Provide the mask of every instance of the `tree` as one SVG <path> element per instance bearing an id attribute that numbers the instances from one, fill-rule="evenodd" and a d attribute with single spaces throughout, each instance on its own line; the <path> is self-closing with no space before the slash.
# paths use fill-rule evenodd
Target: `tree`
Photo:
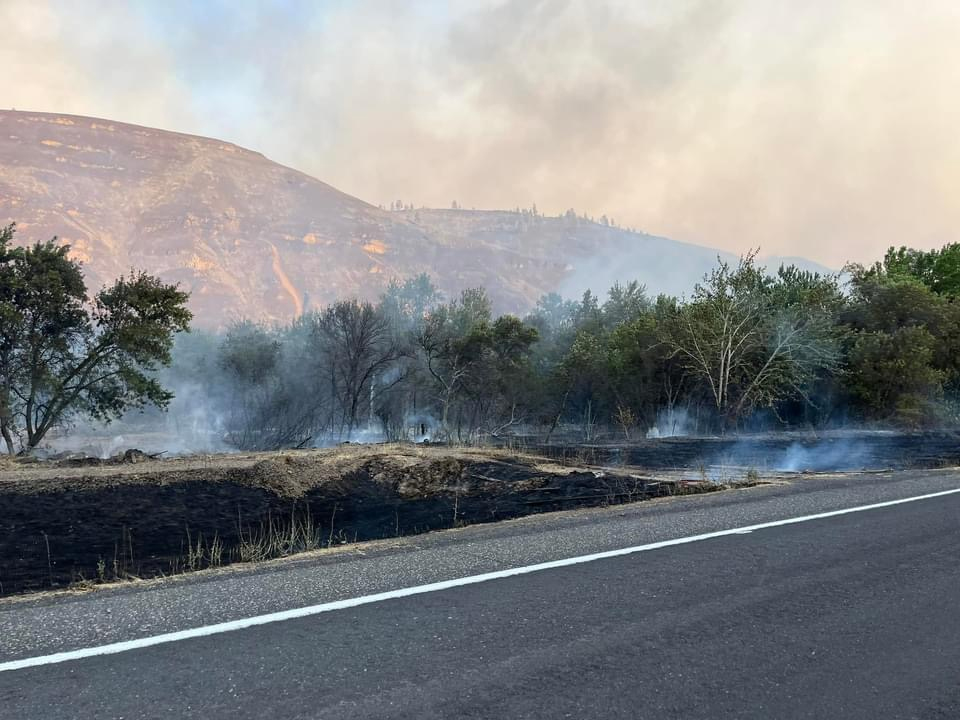
<path id="1" fill-rule="evenodd" d="M 613 285 L 608 292 L 608 299 L 603 306 L 604 324 L 610 328 L 634 321 L 650 310 L 652 306 L 646 295 L 645 287 L 636 281 L 632 281 L 623 286 L 618 282 Z"/>
<path id="2" fill-rule="evenodd" d="M 465 388 L 473 408 L 469 429 L 497 436 L 510 427 L 521 423 L 530 404 L 528 400 L 534 385 L 530 360 L 532 345 L 538 340 L 538 331 L 514 316 L 504 315 L 499 317 L 489 325 L 485 324 L 474 331 L 479 357 L 467 373 Z"/>
<path id="3" fill-rule="evenodd" d="M 440 428 L 442 433 L 448 440 L 452 438 L 450 423 L 450 410 L 460 395 L 472 367 L 482 359 L 484 350 L 489 344 L 489 326 L 491 319 L 490 303 L 483 289 L 469 289 L 462 292 L 460 298 L 448 304 L 435 307 L 415 331 L 414 344 L 434 388 L 441 409 Z"/>
<path id="4" fill-rule="evenodd" d="M 400 351 L 389 321 L 381 310 L 370 304 L 353 300 L 338 302 L 322 311 L 316 318 L 314 328 L 325 363 L 324 368 L 328 374 L 333 395 L 338 399 L 342 414 L 339 430 L 340 436 L 349 438 L 358 424 L 364 398 L 369 394 L 372 402 L 376 391 L 375 378 L 400 356 Z"/>
<path id="5" fill-rule="evenodd" d="M 429 309 L 438 302 L 440 295 L 427 273 L 422 273 L 414 277 L 407 279 L 402 283 L 395 279 L 391 280 L 381 298 L 379 305 L 380 309 L 397 330 L 408 329 L 422 321 Z"/>
<path id="6" fill-rule="evenodd" d="M 541 296 L 531 314 L 526 318 L 526 322 L 537 328 L 541 335 L 560 333 L 572 329 L 574 315 L 577 309 L 577 303 L 563 299 L 558 293 L 550 293 Z"/>
<path id="7" fill-rule="evenodd" d="M 559 374 L 565 381 L 564 399 L 573 395 L 573 407 L 580 411 L 578 416 L 584 433 L 584 440 L 591 441 L 596 423 L 598 399 L 602 401 L 609 394 L 610 386 L 609 379 L 605 371 L 610 364 L 609 347 L 604 334 L 597 327 L 596 331 L 585 329 L 578 330 L 571 346 L 562 363 Z"/>
<path id="8" fill-rule="evenodd" d="M 845 371 L 854 407 L 866 418 L 905 421 L 911 424 L 937 420 L 939 402 L 946 393 L 955 397 L 960 389 L 960 305 L 947 295 L 939 293 L 919 277 L 895 270 L 897 260 L 891 261 L 890 252 L 884 266 L 866 269 L 860 266 L 849 266 L 851 297 L 843 319 L 850 333 Z M 896 258 L 909 257 L 914 251 L 896 254 Z"/>
<path id="9" fill-rule="evenodd" d="M 244 450 L 260 450 L 275 449 L 302 440 L 303 428 L 291 417 L 290 398 L 298 393 L 289 392 L 285 386 L 286 379 L 283 366 L 283 344 L 273 330 L 250 321 L 239 321 L 229 327 L 217 351 L 217 365 L 222 374 L 212 381 L 219 393 L 224 413 L 228 441 L 234 446 Z"/>
<path id="10" fill-rule="evenodd" d="M 936 340 L 925 327 L 907 326 L 890 333 L 876 331 L 859 333 L 851 350 L 849 380 L 850 391 L 868 416 L 883 420 L 895 419 L 912 427 L 935 418 L 936 414 L 933 403 L 940 398 L 945 373 L 933 367 L 932 361 Z"/>
<path id="11" fill-rule="evenodd" d="M 782 400 L 797 396 L 806 397 L 804 388 L 820 369 L 833 366 L 837 360 L 837 349 L 833 331 L 832 309 L 820 301 L 818 294 L 824 292 L 819 276 L 782 268 L 777 278 L 768 278 L 755 264 L 755 252 L 742 257 L 736 269 L 723 261 L 696 288 L 690 302 L 680 306 L 665 327 L 663 340 L 672 350 L 672 355 L 681 359 L 688 374 L 699 380 L 719 417 L 731 424 L 759 407 L 773 407 Z"/>
<path id="12" fill-rule="evenodd" d="M 659 406 L 670 408 L 675 397 L 664 392 L 669 386 L 669 379 L 662 376 L 669 368 L 664 347 L 658 338 L 656 317 L 653 312 L 646 312 L 631 321 L 618 325 L 609 337 L 606 373 L 615 397 L 617 423 L 623 426 L 624 416 L 652 425 Z"/>
<path id="13" fill-rule="evenodd" d="M 218 361 L 221 368 L 238 381 L 250 385 L 260 384 L 272 375 L 276 374 L 281 357 L 282 345 L 268 329 L 249 321 L 240 321 L 229 327 L 220 348 Z"/>
<path id="14" fill-rule="evenodd" d="M 52 241 L 25 248 L 10 248 L 14 229 L 11 224 L 0 236 L 0 325 L 0 371 L 3 377 L 0 404 L 0 428 L 9 452 L 14 452 L 14 435 L 20 436 L 24 451 L 35 448 L 51 429 L 77 414 L 107 422 L 129 410 L 151 404 L 164 408 L 173 396 L 154 377 L 159 366 L 169 364 L 174 334 L 188 330 L 191 314 L 186 305 L 188 294 L 145 273 L 130 272 L 88 301 L 80 265 L 68 257 L 69 247 Z"/>
<path id="15" fill-rule="evenodd" d="M 889 248 L 883 260 L 869 268 L 853 265 L 849 268 L 862 279 L 874 278 L 911 278 L 918 281 L 939 295 L 951 297 L 960 297 L 960 243 L 951 243 L 938 250 L 922 251 L 905 247 Z"/>
<path id="16" fill-rule="evenodd" d="M 23 373 L 16 356 L 19 345 L 22 324 L 20 315 L 15 304 L 18 281 L 12 262 L 13 255 L 11 247 L 15 226 L 12 224 L 0 229 L 0 431 L 9 453 L 15 452 L 13 435 L 15 424 L 13 413 L 14 386 L 22 380 Z"/>

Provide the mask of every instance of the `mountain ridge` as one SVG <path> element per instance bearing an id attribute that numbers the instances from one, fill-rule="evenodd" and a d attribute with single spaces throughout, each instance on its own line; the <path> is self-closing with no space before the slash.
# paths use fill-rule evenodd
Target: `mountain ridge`
<path id="1" fill-rule="evenodd" d="M 58 237 L 84 265 L 90 288 L 97 288 L 133 268 L 141 268 L 189 290 L 198 326 L 220 327 L 239 317 L 283 322 L 304 311 L 349 296 L 375 300 L 390 280 L 428 272 L 448 297 L 477 284 L 486 287 L 497 311 L 521 313 L 529 309 L 540 295 L 554 290 L 578 294 L 587 283 L 600 293 L 614 280 L 638 279 L 655 292 L 679 293 L 688 289 L 721 257 L 732 258 L 731 253 L 604 225 L 572 216 L 546 217 L 527 211 L 432 209 L 384 210 L 253 150 L 215 138 L 156 129 L 105 119 L 55 113 L 0 110 L 0 222 L 18 222 L 17 242 L 23 244 Z"/>

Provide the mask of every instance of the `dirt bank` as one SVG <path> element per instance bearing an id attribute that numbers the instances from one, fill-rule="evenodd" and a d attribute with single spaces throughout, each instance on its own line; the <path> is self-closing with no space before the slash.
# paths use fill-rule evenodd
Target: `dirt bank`
<path id="1" fill-rule="evenodd" d="M 280 555 L 347 542 L 405 535 L 472 523 L 495 521 L 534 513 L 717 489 L 716 483 L 655 479 L 636 470 L 559 465 L 540 457 L 495 450 L 475 451 L 409 446 L 347 446 L 335 450 L 197 457 L 94 467 L 62 467 L 38 465 L 0 470 L 0 594 L 10 594 L 127 577 L 148 577 Z"/>

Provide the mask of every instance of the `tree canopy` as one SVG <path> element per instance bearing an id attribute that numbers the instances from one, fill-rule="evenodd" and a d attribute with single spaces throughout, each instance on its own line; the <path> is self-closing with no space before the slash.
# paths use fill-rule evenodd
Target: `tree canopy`
<path id="1" fill-rule="evenodd" d="M 0 430 L 9 452 L 34 449 L 52 428 L 67 422 L 75 415 L 106 421 L 117 418 L 129 409 L 152 404 L 163 408 L 173 396 L 156 379 L 156 368 L 170 362 L 174 334 L 187 330 L 192 316 L 186 306 L 188 294 L 143 272 L 131 272 L 89 298 L 80 265 L 69 257 L 69 247 L 50 241 L 23 248 L 13 246 L 14 224 L 0 230 Z"/>
<path id="2" fill-rule="evenodd" d="M 751 252 L 733 263 L 722 260 L 685 297 L 651 296 L 639 283 L 625 283 L 571 300 L 555 294 L 543 296 L 527 316 L 497 315 L 483 288 L 470 288 L 446 299 L 425 275 L 392 282 L 378 302 L 344 300 L 309 312 L 289 325 L 239 324 L 208 341 L 219 359 L 192 371 L 208 394 L 224 439 L 234 446 L 258 449 L 379 437 L 470 443 L 512 435 L 592 441 L 604 437 L 730 432 L 744 429 L 841 426 L 850 423 L 900 427 L 920 427 L 960 421 L 960 304 L 951 289 L 953 245 L 938 251 L 891 250 L 883 261 L 870 267 L 849 266 L 845 276 L 807 272 L 790 265 L 767 270 Z"/>

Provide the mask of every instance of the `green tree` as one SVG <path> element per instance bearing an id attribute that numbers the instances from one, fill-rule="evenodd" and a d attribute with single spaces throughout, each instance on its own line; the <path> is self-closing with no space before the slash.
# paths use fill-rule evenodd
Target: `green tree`
<path id="1" fill-rule="evenodd" d="M 616 282 L 608 292 L 608 298 L 603 307 L 603 313 L 604 323 L 607 328 L 613 328 L 622 324 L 631 322 L 648 312 L 651 308 L 651 304 L 646 294 L 644 286 L 635 281 L 631 281 L 625 285 Z"/>
<path id="2" fill-rule="evenodd" d="M 912 426 L 918 426 L 936 417 L 936 401 L 940 399 L 945 373 L 933 367 L 932 362 L 936 340 L 925 327 L 907 326 L 890 333 L 879 331 L 865 331 L 857 335 L 850 353 L 850 370 L 848 377 L 850 391 L 868 417 L 884 420 L 892 420 Z"/>
<path id="3" fill-rule="evenodd" d="M 439 292 L 434 285 L 428 274 L 422 273 L 415 277 L 407 279 L 402 283 L 395 279 L 391 280 L 382 296 L 379 304 L 380 309 L 395 327 L 408 329 L 421 322 L 431 307 L 436 305 L 439 299 Z"/>
<path id="4" fill-rule="evenodd" d="M 261 384 L 271 376 L 277 374 L 282 350 L 282 344 L 269 329 L 250 321 L 239 321 L 229 327 L 218 351 L 218 364 L 234 381 L 244 385 L 252 386 Z"/>
<path id="5" fill-rule="evenodd" d="M 301 445 L 311 440 L 322 407 L 329 405 L 329 396 L 323 393 L 315 377 L 315 366 L 318 353 L 313 343 L 308 352 L 304 352 L 305 340 L 313 335 L 313 314 L 297 318 L 286 328 L 269 327 L 249 321 L 236 322 L 229 327 L 216 352 L 217 375 L 208 379 L 207 394 L 216 398 L 229 444 L 244 450 L 269 450 Z"/>
<path id="6" fill-rule="evenodd" d="M 773 408 L 782 401 L 796 396 L 805 397 L 805 389 L 817 373 L 837 364 L 838 350 L 834 329 L 834 310 L 829 289 L 836 282 L 783 267 L 775 278 L 768 277 L 755 263 L 755 255 L 751 253 L 741 259 L 735 268 L 723 262 L 697 286 L 690 301 L 680 306 L 664 327 L 663 339 L 691 377 L 697 379 L 706 392 L 717 415 L 727 423 L 734 423 L 761 407 Z"/>
<path id="7" fill-rule="evenodd" d="M 924 251 L 905 247 L 889 248 L 883 260 L 868 268 L 852 266 L 853 270 L 864 278 L 913 278 L 937 294 L 953 298 L 960 297 L 960 243 L 951 243 L 937 250 Z"/>
<path id="8" fill-rule="evenodd" d="M 14 387 L 19 385 L 23 377 L 23 369 L 17 358 L 22 332 L 22 320 L 15 304 L 15 297 L 18 291 L 18 277 L 14 271 L 12 244 L 15 226 L 12 224 L 0 229 L 0 432 L 11 455 L 15 450 L 13 434 L 15 430 L 14 407 Z"/>
<path id="9" fill-rule="evenodd" d="M 80 266 L 68 256 L 69 248 L 51 241 L 24 248 L 11 248 L 14 228 L 11 224 L 0 234 L 0 333 L 0 371 L 3 375 L 0 403 L 0 424 L 8 452 L 15 452 L 14 436 L 19 436 L 24 450 L 34 449 L 51 429 L 78 415 L 104 421 L 115 419 L 129 409 L 152 404 L 165 408 L 173 396 L 156 379 L 155 370 L 169 363 L 174 334 L 187 330 L 192 315 L 186 307 L 187 294 L 144 273 L 132 273 L 103 289 L 89 302 Z"/>
<path id="10" fill-rule="evenodd" d="M 951 297 L 939 293 L 917 276 L 896 269 L 896 263 L 888 257 L 885 265 L 868 268 L 849 266 L 851 298 L 843 319 L 850 332 L 845 372 L 854 409 L 865 419 L 890 420 L 915 425 L 936 420 L 939 414 L 939 405 L 947 390 L 954 397 L 960 389 L 960 306 Z M 913 250 L 896 254 L 909 259 Z"/>
<path id="11" fill-rule="evenodd" d="M 631 321 L 620 325 L 611 333 L 608 344 L 607 366 L 604 370 L 608 376 L 616 399 L 616 415 L 623 426 L 623 418 L 630 417 L 649 425 L 653 423 L 658 405 L 669 406 L 671 398 L 662 396 L 661 391 L 664 387 L 664 379 L 660 376 L 668 369 L 665 349 L 658 337 L 656 317 L 653 312 L 646 312 Z"/>
<path id="12" fill-rule="evenodd" d="M 497 318 L 491 325 L 476 329 L 473 334 L 480 340 L 481 356 L 468 373 L 465 388 L 474 405 L 471 427 L 494 436 L 521 422 L 532 404 L 531 397 L 535 389 L 531 359 L 531 348 L 538 338 L 538 331 L 514 316 L 504 315 Z"/>
<path id="13" fill-rule="evenodd" d="M 491 320 L 490 304 L 483 289 L 469 289 L 462 292 L 459 299 L 447 304 L 435 307 L 416 330 L 413 342 L 436 394 L 441 410 L 440 426 L 441 432 L 448 440 L 452 438 L 450 419 L 451 409 L 462 393 L 470 372 L 483 358 L 484 351 L 489 345 L 489 327 Z"/>

